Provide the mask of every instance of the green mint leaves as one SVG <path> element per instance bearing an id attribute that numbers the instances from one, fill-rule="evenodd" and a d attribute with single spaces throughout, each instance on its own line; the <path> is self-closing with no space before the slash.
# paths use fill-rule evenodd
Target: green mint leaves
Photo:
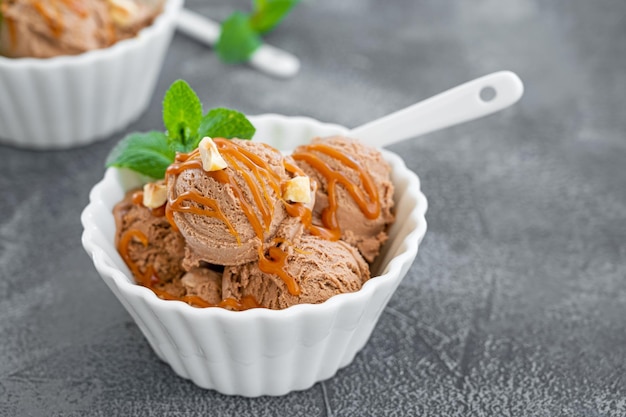
<path id="1" fill-rule="evenodd" d="M 237 111 L 225 108 L 215 108 L 203 115 L 202 104 L 197 95 L 189 85 L 183 80 L 177 80 L 170 87 L 166 93 L 163 102 L 163 122 L 166 129 L 166 133 L 155 131 L 140 133 L 132 133 L 123 138 L 110 152 L 104 164 L 109 167 L 127 168 L 156 179 L 164 178 L 167 167 L 174 161 L 176 152 L 189 152 L 196 148 L 201 139 L 206 136 L 213 137 L 251 139 L 256 130 L 243 114 Z"/>
<path id="2" fill-rule="evenodd" d="M 112 150 L 106 160 L 106 167 L 112 166 L 128 168 L 153 178 L 163 178 L 165 174 L 165 170 L 174 160 L 175 152 L 169 144 L 167 136 L 163 132 L 154 131 L 143 133 L 132 133 L 123 138 Z"/>
<path id="3" fill-rule="evenodd" d="M 236 137 L 240 139 L 249 139 L 255 134 L 255 127 L 244 117 L 239 112 L 224 108 L 216 108 L 209 111 L 202 120 L 198 130 L 198 140 L 195 144 L 194 149 L 200 140 L 205 136 L 214 137 L 218 137 L 230 139 Z"/>
<path id="4" fill-rule="evenodd" d="M 253 0 L 254 11 L 250 15 L 237 10 L 222 23 L 220 36 L 215 46 L 217 54 L 225 63 L 239 63 L 248 61 L 253 53 L 262 43 L 261 36 L 275 28 L 300 0 Z"/>
<path id="5" fill-rule="evenodd" d="M 173 83 L 166 93 L 163 102 L 163 122 L 167 131 L 167 135 L 171 140 L 179 143 L 185 146 L 192 140 L 198 129 L 202 120 L 202 105 L 200 100 L 197 95 L 187 83 L 179 79 Z"/>

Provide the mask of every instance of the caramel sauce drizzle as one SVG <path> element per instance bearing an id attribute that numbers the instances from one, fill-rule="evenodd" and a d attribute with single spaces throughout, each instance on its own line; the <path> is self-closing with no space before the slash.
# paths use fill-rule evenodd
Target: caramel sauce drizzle
<path id="1" fill-rule="evenodd" d="M 143 191 L 138 191 L 132 194 L 132 203 L 136 205 L 140 205 L 143 206 L 143 195 L 144 195 Z M 164 203 L 162 206 L 155 208 L 150 209 L 151 213 L 154 217 L 161 217 L 165 216 L 165 210 L 166 206 Z"/>
<path id="2" fill-rule="evenodd" d="M 9 37 L 9 41 L 12 46 L 15 46 L 17 39 L 16 25 L 14 20 L 5 16 L 7 7 L 7 5 L 0 0 L 0 24 L 6 24 L 8 32 Z"/>
<path id="3" fill-rule="evenodd" d="M 207 216 L 219 219 L 225 224 L 229 231 L 237 240 L 238 244 L 241 244 L 240 239 L 238 234 L 230 222 L 226 217 L 215 200 L 205 197 L 194 191 L 187 191 L 179 195 L 175 198 L 169 198 L 165 210 L 165 214 L 171 226 L 178 232 L 178 228 L 173 220 L 173 212 L 181 212 Z M 181 153 L 177 154 L 175 162 L 169 166 L 166 172 L 166 178 L 170 175 L 178 175 L 185 170 L 190 169 L 198 169 L 202 170 L 202 163 L 199 157 L 199 152 L 197 149 L 189 153 L 185 154 Z M 197 202 L 197 206 L 184 204 L 188 201 Z"/>
<path id="4" fill-rule="evenodd" d="M 84 19 L 88 17 L 88 12 L 87 10 L 81 2 L 76 0 L 60 0 L 66 7 L 74 12 L 80 17 Z"/>
<path id="5" fill-rule="evenodd" d="M 280 177 L 262 160 L 256 155 L 242 148 L 240 148 L 240 157 L 234 157 L 234 155 L 239 155 L 232 152 L 224 152 L 225 159 L 229 164 L 243 176 L 253 195 L 255 206 L 260 212 L 264 226 L 264 231 L 269 233 L 274 207 L 273 200 L 270 195 L 267 185 L 271 187 L 276 195 L 281 195 Z M 241 169 L 241 165 L 245 165 L 253 174 L 257 182 L 255 183 L 247 171 Z M 218 149 L 224 149 L 224 145 L 233 146 L 231 142 L 224 142 L 221 147 L 218 143 Z M 253 184 L 261 184 L 261 188 L 254 186 Z M 257 235 L 259 234 L 257 229 Z"/>
<path id="6" fill-rule="evenodd" d="M 350 156 L 326 144 L 310 144 L 302 148 L 299 152 L 292 154 L 293 160 L 306 162 L 326 178 L 329 206 L 322 211 L 322 223 L 335 241 L 342 233 L 337 218 L 338 203 L 337 198 L 337 184 L 341 185 L 345 188 L 356 203 L 363 214 L 368 219 L 376 219 L 380 214 L 381 208 L 377 189 L 372 179 L 363 166 Z M 319 152 L 337 160 L 357 172 L 363 189 L 342 173 L 329 167 L 315 152 Z M 327 233 L 318 227 L 310 230 L 314 234 L 319 234 L 323 237 Z"/>
<path id="7" fill-rule="evenodd" d="M 68 9 L 79 16 L 82 19 L 86 19 L 89 14 L 87 10 L 81 2 L 76 0 L 50 0 L 46 2 L 39 0 L 34 0 L 32 5 L 36 12 L 41 15 L 52 34 L 56 38 L 60 37 L 65 29 L 65 25 L 61 16 L 61 11 L 59 7 L 61 3 Z M 11 45 L 15 46 L 17 39 L 16 27 L 14 19 L 7 18 L 6 22 L 9 34 Z M 0 4 L 3 10 L 7 7 L 5 5 Z"/>
<path id="8" fill-rule="evenodd" d="M 130 243 L 133 239 L 139 241 L 144 247 L 148 247 L 148 240 L 144 233 L 136 229 L 129 229 L 121 237 L 118 244 L 118 250 L 126 264 L 128 265 L 133 275 L 139 279 L 141 285 L 145 285 L 146 281 L 145 278 L 145 274 L 140 271 L 138 266 L 134 263 L 130 257 L 129 248 Z"/>
<path id="9" fill-rule="evenodd" d="M 282 243 L 290 244 L 286 239 L 280 238 L 274 238 L 270 244 L 267 255 L 264 253 L 262 248 L 259 248 L 259 258 L 258 265 L 260 270 L 265 273 L 277 275 L 286 285 L 289 293 L 295 296 L 299 296 L 301 292 L 300 286 L 295 279 L 287 272 L 285 268 L 288 255 L 282 248 L 278 246 Z"/>
<path id="10" fill-rule="evenodd" d="M 6 23 L 9 35 L 9 41 L 12 46 L 15 46 L 17 41 L 17 29 L 15 23 L 16 22 L 12 19 L 4 18 L 4 23 Z"/>
<path id="11" fill-rule="evenodd" d="M 52 10 L 45 6 L 44 7 L 44 2 L 40 1 L 33 2 L 33 6 L 38 13 L 43 17 L 46 23 L 53 35 L 58 38 L 63 33 L 64 27 L 61 17 L 61 13 L 58 7 L 58 3 L 54 6 Z"/>
<path id="12" fill-rule="evenodd" d="M 312 213 L 311 209 L 301 203 L 294 203 L 284 202 L 284 205 L 287 212 L 291 217 L 299 217 L 305 228 L 311 234 L 327 240 L 335 241 L 339 239 L 341 234 L 340 230 L 334 230 L 321 226 L 312 224 Z M 286 170 L 291 173 L 300 176 L 307 176 L 298 166 L 291 164 L 288 160 L 285 160 L 284 165 Z M 312 178 L 311 181 L 315 181 Z"/>
<path id="13" fill-rule="evenodd" d="M 65 26 L 61 17 L 60 3 L 62 4 L 71 11 L 76 14 L 81 18 L 84 19 L 88 17 L 87 9 L 79 2 L 75 0 L 58 0 L 54 1 L 47 1 L 49 2 L 37 1 L 33 2 L 33 6 L 38 13 L 43 17 L 50 30 L 55 37 L 59 38 L 65 29 Z M 52 8 L 52 9 L 43 5 L 46 4 Z"/>

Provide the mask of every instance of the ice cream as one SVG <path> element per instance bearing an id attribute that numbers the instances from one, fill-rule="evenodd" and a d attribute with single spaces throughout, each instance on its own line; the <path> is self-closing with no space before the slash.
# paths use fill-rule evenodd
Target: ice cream
<path id="1" fill-rule="evenodd" d="M 144 199 L 127 197 L 115 210 L 124 214 L 118 224 L 119 249 L 139 283 L 153 289 L 161 298 L 182 300 L 199 307 L 218 306 L 236 310 L 258 307 L 281 309 L 300 303 L 320 303 L 337 294 L 358 291 L 370 275 L 368 262 L 373 262 L 387 237 L 386 229 L 393 220 L 393 186 L 390 180 L 390 169 L 378 150 L 344 137 L 316 138 L 309 145 L 297 148 L 291 156 L 284 157 L 281 152 L 263 143 L 236 139 L 203 139 L 197 149 L 188 154 L 178 154 L 166 172 L 165 181 L 146 185 Z M 171 256 L 172 265 L 164 270 L 164 260 L 153 266 L 156 247 Z M 168 225 L 160 234 L 149 234 L 153 224 Z M 151 266 L 157 277 L 147 281 Z M 175 293 L 170 293 L 162 286 L 166 281 Z M 175 242 L 170 252 L 169 242 Z"/>
<path id="2" fill-rule="evenodd" d="M 299 222 L 288 221 L 289 215 L 283 204 L 281 185 L 291 178 L 284 165 L 284 158 L 280 152 L 262 143 L 236 139 L 230 140 L 216 139 L 217 150 L 227 163 L 226 168 L 208 171 L 203 167 L 200 152 L 182 156 L 167 170 L 168 194 L 168 216 L 186 239 L 188 250 L 184 265 L 188 268 L 198 266 L 202 262 L 220 265 L 238 265 L 258 259 L 263 247 L 276 238 L 294 240 L 303 232 Z"/>
<path id="3" fill-rule="evenodd" d="M 206 301 L 210 304 L 217 305 L 222 301 L 222 272 L 205 267 L 195 267 L 180 278 L 180 282 L 185 291 L 185 295 L 196 296 Z"/>
<path id="4" fill-rule="evenodd" d="M 108 47 L 118 41 L 135 36 L 143 28 L 151 24 L 154 19 L 162 10 L 163 0 L 1 0 L 0 5 L 0 13 L 2 17 L 0 24 L 0 55 L 11 57 L 28 57 L 45 58 L 62 55 L 76 55 L 90 50 Z"/>
<path id="5" fill-rule="evenodd" d="M 336 136 L 335 137 L 314 139 L 310 144 L 296 148 L 292 156 L 305 173 L 316 180 L 319 185 L 316 195 L 314 210 L 314 222 L 323 225 L 335 235 L 339 235 L 341 239 L 358 248 L 368 262 L 372 262 L 379 253 L 381 245 L 387 240 L 386 228 L 395 220 L 392 212 L 393 202 L 393 185 L 390 179 L 390 168 L 376 149 L 368 147 L 353 139 Z"/>
<path id="6" fill-rule="evenodd" d="M 182 295 L 182 290 L 179 285 L 171 283 L 185 272 L 182 267 L 182 261 L 185 251 L 185 242 L 182 236 L 174 230 L 164 216 L 164 208 L 150 209 L 143 204 L 143 191 L 133 191 L 128 193 L 122 201 L 115 206 L 113 211 L 116 224 L 116 237 L 115 242 L 119 252 L 138 282 L 143 285 L 165 290 L 177 296 Z"/>
<path id="7" fill-rule="evenodd" d="M 305 303 L 315 304 L 323 302 L 335 295 L 357 291 L 370 276 L 369 267 L 357 250 L 343 241 L 330 241 L 311 235 L 306 235 L 300 239 L 298 244 L 289 246 L 286 251 L 285 270 L 286 274 L 293 278 L 299 289 L 297 295 L 290 292 L 284 280 L 274 274 L 263 272 L 259 267 L 259 263 L 255 262 L 226 268 L 223 278 L 223 295 L 237 299 L 245 296 L 253 296 L 261 306 L 272 309 L 282 309 L 293 305 Z"/>

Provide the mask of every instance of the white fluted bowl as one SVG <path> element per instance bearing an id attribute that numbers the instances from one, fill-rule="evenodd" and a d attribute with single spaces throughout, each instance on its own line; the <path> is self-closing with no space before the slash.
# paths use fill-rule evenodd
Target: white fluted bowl
<path id="1" fill-rule="evenodd" d="M 392 152 L 382 150 L 383 155 L 392 167 L 396 220 L 389 232 L 389 239 L 372 269 L 372 277 L 358 292 L 338 295 L 320 304 L 301 304 L 282 310 L 257 309 L 235 312 L 219 308 L 195 308 L 179 301 L 166 301 L 158 298 L 151 290 L 135 284 L 129 270 L 116 250 L 114 244 L 115 224 L 112 212 L 113 206 L 122 199 L 126 191 L 143 183 L 142 177 L 126 170 L 108 169 L 103 180 L 92 189 L 88 206 L 83 211 L 81 218 L 84 229 L 82 240 L 85 249 L 92 258 L 97 271 L 134 319 L 160 359 L 168 363 L 178 375 L 191 380 L 200 387 L 216 390 L 224 394 L 248 396 L 282 395 L 291 391 L 307 389 L 317 382 L 332 377 L 340 368 L 349 364 L 367 341 L 385 306 L 414 260 L 426 229 L 425 214 L 428 202 L 421 191 L 418 177 L 408 169 L 401 158 Z M 253 140 L 266 142 L 280 149 L 290 149 L 315 137 L 346 133 L 347 129 L 337 125 L 322 123 L 309 118 L 263 115 L 249 118 L 258 130 Z"/>
<path id="2" fill-rule="evenodd" d="M 163 11 L 150 26 L 143 29 L 136 37 L 118 42 L 108 48 L 95 50 L 73 56 L 62 56 L 46 59 L 0 57 L 0 142 L 24 148 L 39 149 L 60 149 L 83 145 L 105 138 L 126 127 L 146 110 L 153 92 L 162 64 L 174 30 L 176 17 L 183 4 L 183 0 L 167 0 Z"/>

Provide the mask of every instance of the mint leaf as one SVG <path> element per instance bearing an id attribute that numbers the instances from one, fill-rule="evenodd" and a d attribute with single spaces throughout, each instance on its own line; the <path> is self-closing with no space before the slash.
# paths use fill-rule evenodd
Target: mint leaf
<path id="1" fill-rule="evenodd" d="M 198 143 L 205 135 L 215 139 L 217 137 L 230 139 L 235 137 L 241 139 L 251 139 L 256 130 L 244 115 L 238 111 L 225 108 L 214 108 L 205 115 L 198 131 Z M 196 143 L 194 147 L 198 145 Z"/>
<path id="2" fill-rule="evenodd" d="M 144 133 L 131 133 L 124 138 L 112 149 L 107 158 L 105 165 L 108 167 L 121 167 L 130 169 L 153 178 L 159 179 L 164 178 L 167 167 L 174 161 L 175 155 L 175 151 L 170 145 L 168 138 L 164 133 L 155 131 Z"/>
<path id="3" fill-rule="evenodd" d="M 195 139 L 195 134 L 202 120 L 202 104 L 200 100 L 188 83 L 182 80 L 176 80 L 170 87 L 166 93 L 163 102 L 163 122 L 167 131 L 168 138 L 172 141 L 181 143 L 183 146 Z"/>
<path id="4" fill-rule="evenodd" d="M 218 55 L 224 62 L 231 63 L 238 63 L 247 61 L 253 53 L 262 43 L 261 39 L 250 23 L 250 18 L 247 14 L 240 12 L 235 12 L 222 23 L 220 36 L 215 46 L 216 51 Z"/>
<path id="5" fill-rule="evenodd" d="M 283 20 L 293 7 L 299 3 L 299 0 L 254 0 L 255 12 L 252 17 L 250 23 L 253 29 L 262 34 L 269 32 L 279 23 Z"/>

